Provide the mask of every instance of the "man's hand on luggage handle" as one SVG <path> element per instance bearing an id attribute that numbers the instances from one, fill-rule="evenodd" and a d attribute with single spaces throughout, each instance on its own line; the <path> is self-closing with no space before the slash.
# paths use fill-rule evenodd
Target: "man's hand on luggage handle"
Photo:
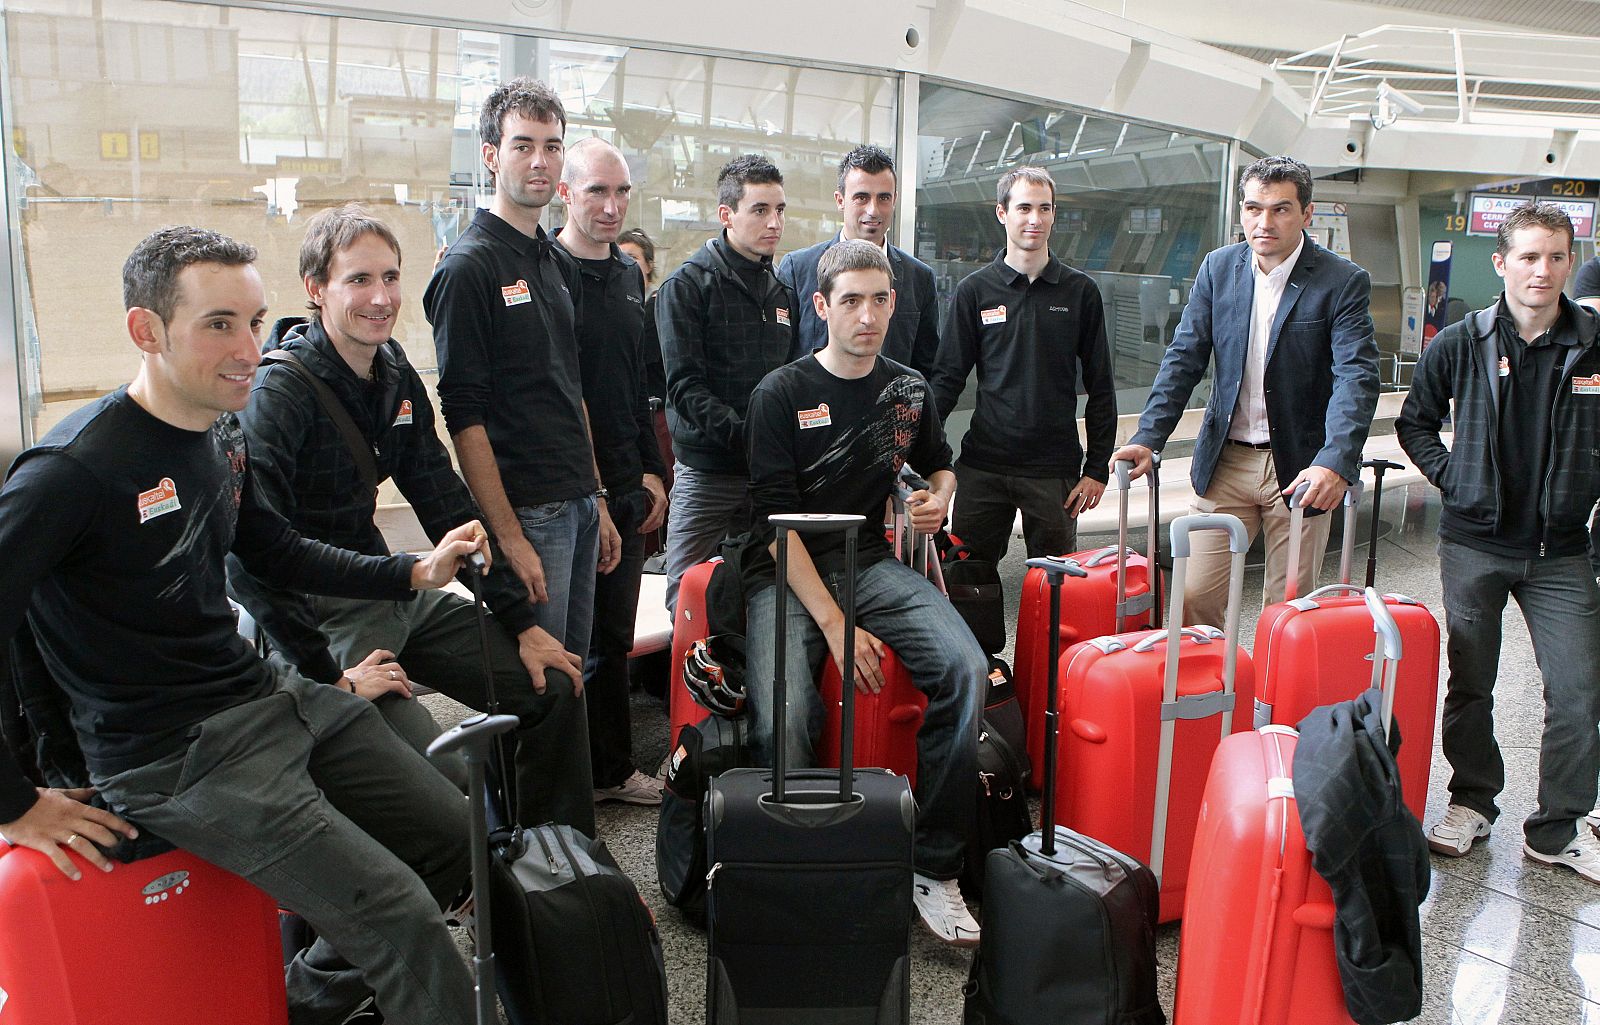
<path id="1" fill-rule="evenodd" d="M 94 793 L 93 787 L 69 790 L 38 788 L 39 799 L 27 812 L 13 822 L 0 823 L 0 836 L 13 845 L 32 848 L 48 856 L 63 874 L 74 880 L 81 879 L 81 872 L 62 849 L 69 848 L 103 871 L 110 872 L 114 865 L 95 845 L 110 847 L 118 841 L 118 833 L 131 839 L 138 836 L 138 829 L 108 811 L 86 804 Z"/>
<path id="2" fill-rule="evenodd" d="M 471 520 L 453 529 L 443 536 L 434 550 L 414 563 L 411 572 L 411 587 L 417 590 L 441 588 L 449 584 L 469 556 L 476 552 L 483 556 L 485 573 L 492 560 L 487 532 L 479 520 Z"/>
<path id="3" fill-rule="evenodd" d="M 1114 465 L 1117 461 L 1126 460 L 1133 464 L 1129 479 L 1137 479 L 1150 471 L 1153 463 L 1153 450 L 1145 446 L 1134 444 L 1127 444 L 1116 450 L 1112 455 L 1109 465 L 1114 469 Z"/>
<path id="4" fill-rule="evenodd" d="M 906 501 L 907 510 L 912 525 L 917 532 L 923 534 L 935 534 L 942 527 L 947 513 L 948 505 L 945 499 L 935 491 L 924 489 L 912 493 Z"/>
<path id="5" fill-rule="evenodd" d="M 1328 512 L 1337 507 L 1342 499 L 1348 486 L 1344 478 L 1331 469 L 1316 465 L 1311 465 L 1301 472 L 1282 493 L 1287 500 L 1302 483 L 1310 482 L 1311 486 L 1304 499 L 1304 506 Z"/>

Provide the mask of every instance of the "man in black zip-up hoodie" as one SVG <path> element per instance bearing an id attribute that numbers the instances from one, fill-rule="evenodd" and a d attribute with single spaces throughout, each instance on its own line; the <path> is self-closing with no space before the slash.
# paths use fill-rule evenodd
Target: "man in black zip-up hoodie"
<path id="1" fill-rule="evenodd" d="M 1546 715 L 1541 743 L 1537 809 L 1524 825 L 1524 853 L 1535 861 L 1566 866 L 1592 882 L 1600 882 L 1600 843 L 1582 821 L 1595 803 L 1600 764 L 1600 682 L 1600 592 L 1589 566 L 1587 522 L 1600 492 L 1600 351 L 1594 346 L 1600 318 L 1560 294 L 1571 271 L 1573 228 L 1566 214 L 1553 205 L 1529 203 L 1512 212 L 1499 228 L 1494 266 L 1506 283 L 1501 300 L 1442 331 L 1423 354 L 1396 428 L 1406 454 L 1443 494 L 1439 552 L 1448 638 L 1449 680 L 1443 716 L 1443 749 L 1452 769 L 1448 812 L 1427 834 L 1430 847 L 1443 855 L 1463 856 L 1487 833 L 1499 810 L 1494 801 L 1504 786 L 1504 766 L 1493 732 L 1493 691 L 1500 655 L 1502 614 L 1508 597 L 1514 597 L 1524 613 L 1544 682 Z M 1447 450 L 1438 433 L 1454 402 L 1454 438 Z"/>
<path id="2" fill-rule="evenodd" d="M 286 351 L 301 366 L 269 365 L 260 373 L 240 420 L 249 444 L 250 467 L 260 498 L 306 537 L 369 555 L 388 555 L 388 546 L 374 521 L 377 494 L 364 482 L 350 447 L 300 368 L 326 384 L 372 451 L 379 481 L 392 477 L 431 539 L 478 514 L 436 431 L 434 411 L 420 378 L 391 332 L 401 307 L 399 243 L 385 224 L 353 204 L 320 213 L 308 223 L 299 263 L 315 316 L 279 320 L 265 349 Z M 440 590 L 403 602 L 309 596 L 269 585 L 229 556 L 229 589 L 259 622 L 276 649 L 305 676 L 323 684 L 349 683 L 354 691 L 372 700 L 398 734 L 422 752 L 439 730 L 410 692 L 411 678 L 478 709 L 486 708 L 484 675 L 473 609 L 463 598 Z M 500 709 L 520 718 L 514 762 L 519 818 L 526 823 L 554 820 L 588 832 L 594 829 L 586 724 L 578 660 L 537 624 L 526 590 L 506 562 L 497 560 L 483 587 L 499 629 L 488 634 Z"/>
<path id="3" fill-rule="evenodd" d="M 719 218 L 725 230 L 692 255 L 663 284 L 657 296 L 656 319 L 667 381 L 669 425 L 676 459 L 667 542 L 668 607 L 675 610 L 678 581 L 689 568 L 713 556 L 723 536 L 744 530 L 749 510 L 745 420 L 750 393 L 767 373 L 786 363 L 798 337 L 797 297 L 773 274 L 772 259 L 783 233 L 785 203 L 781 172 L 763 156 L 745 154 L 726 165 L 718 175 Z"/>

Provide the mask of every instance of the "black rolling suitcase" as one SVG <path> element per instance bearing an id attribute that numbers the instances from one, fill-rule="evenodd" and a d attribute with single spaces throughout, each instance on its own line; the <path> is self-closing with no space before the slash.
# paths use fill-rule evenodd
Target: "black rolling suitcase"
<path id="1" fill-rule="evenodd" d="M 503 808 L 504 794 L 490 795 L 486 767 L 493 759 L 498 780 L 507 780 L 501 734 L 517 727 L 515 716 L 497 715 L 479 577 L 473 578 L 490 711 L 470 717 L 435 740 L 427 750 L 431 758 L 459 751 L 468 761 L 471 809 L 472 878 L 476 920 L 476 973 L 479 1025 L 498 1023 L 494 1000 L 496 988 L 510 1025 L 668 1025 L 667 992 L 663 952 L 654 920 L 631 880 L 620 870 L 604 844 L 567 826 L 548 823 L 532 829 L 517 826 L 514 810 Z M 511 826 L 489 830 L 491 803 L 496 813 L 505 810 Z"/>
<path id="2" fill-rule="evenodd" d="M 881 769 L 852 769 L 854 686 L 843 687 L 840 769 L 785 772 L 786 689 L 784 652 L 788 530 L 805 534 L 846 531 L 844 637 L 853 639 L 856 536 L 864 516 L 796 515 L 770 517 L 779 531 L 775 649 L 780 653 L 774 685 L 774 769 L 733 769 L 710 781 L 707 824 L 708 938 L 707 1025 L 901 1025 L 909 1022 L 909 947 L 912 916 L 914 802 L 906 779 Z"/>
<path id="3" fill-rule="evenodd" d="M 1157 999 L 1154 931 L 1158 916 L 1159 893 L 1155 877 L 1146 865 L 1100 842 L 1053 823 L 1057 752 L 1059 631 L 1050 631 L 1042 822 L 1047 827 L 988 855 L 983 893 L 983 925 L 980 945 L 971 967 L 964 1008 L 964 1025 L 1164 1025 L 1166 1019 Z M 1028 559 L 1028 566 L 1045 569 L 1051 588 L 1050 622 L 1060 622 L 1060 588 L 1065 575 L 1086 575 L 1070 559 Z"/>

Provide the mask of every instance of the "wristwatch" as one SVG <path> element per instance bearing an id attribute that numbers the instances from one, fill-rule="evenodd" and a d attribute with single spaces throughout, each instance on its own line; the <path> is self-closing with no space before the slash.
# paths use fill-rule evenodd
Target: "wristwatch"
<path id="1" fill-rule="evenodd" d="M 605 486 L 601 486 L 594 492 L 594 496 L 598 499 L 604 499 L 609 500 L 610 496 L 609 490 Z"/>

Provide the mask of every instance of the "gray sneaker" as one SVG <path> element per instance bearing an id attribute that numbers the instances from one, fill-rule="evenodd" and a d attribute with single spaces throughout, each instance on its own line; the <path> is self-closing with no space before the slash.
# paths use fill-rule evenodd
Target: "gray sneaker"
<path id="1" fill-rule="evenodd" d="M 619 785 L 611 787 L 596 787 L 593 792 L 595 803 L 610 800 L 645 806 L 653 806 L 661 804 L 663 784 L 660 779 L 646 775 L 636 769 L 630 776 Z"/>
<path id="2" fill-rule="evenodd" d="M 1437 853 L 1451 857 L 1461 857 L 1468 853 L 1476 841 L 1489 835 L 1490 824 L 1485 816 L 1465 806 L 1450 804 L 1447 809 L 1445 816 L 1430 829 L 1427 835 L 1428 847 Z"/>

